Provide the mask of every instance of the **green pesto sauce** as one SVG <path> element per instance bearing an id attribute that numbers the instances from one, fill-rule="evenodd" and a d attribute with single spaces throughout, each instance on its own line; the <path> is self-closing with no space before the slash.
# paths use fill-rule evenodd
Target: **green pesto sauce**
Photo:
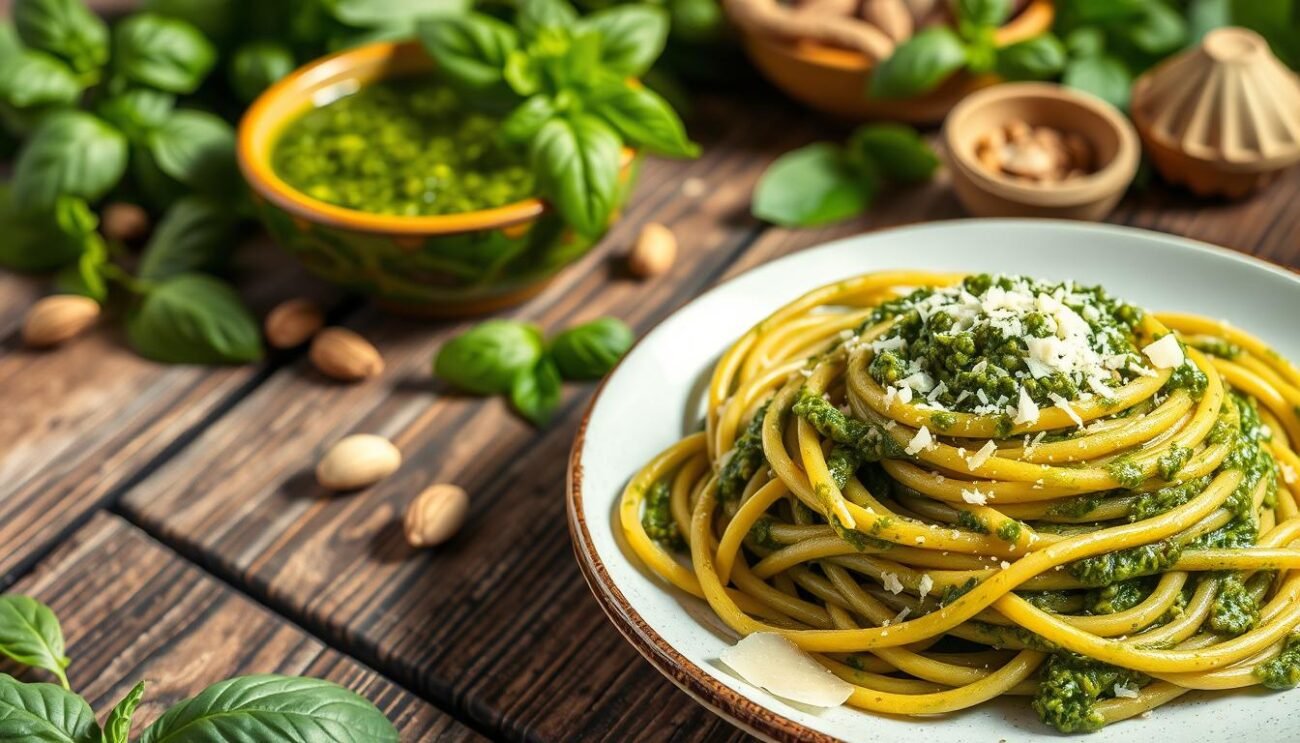
<path id="1" fill-rule="evenodd" d="M 1151 588 L 1150 581 L 1138 578 L 1123 581 L 1110 585 L 1090 590 L 1086 593 L 1084 601 L 1087 612 L 1094 615 L 1111 614 L 1130 609 L 1138 605 L 1150 594 Z"/>
<path id="2" fill-rule="evenodd" d="M 1182 548 L 1176 541 L 1167 540 L 1102 554 L 1078 560 L 1067 565 L 1067 571 L 1082 583 L 1089 586 L 1104 586 L 1132 578 L 1156 574 L 1168 569 L 1181 558 Z"/>
<path id="3" fill-rule="evenodd" d="M 762 427 L 768 406 L 766 402 L 755 414 L 742 434 L 734 444 L 732 452 L 720 474 L 719 483 L 719 498 L 725 502 L 734 501 L 739 497 L 748 482 L 758 470 L 758 467 L 766 462 L 762 444 Z"/>
<path id="4" fill-rule="evenodd" d="M 1113 697 L 1116 684 L 1135 690 L 1150 680 L 1145 675 L 1066 652 L 1052 654 L 1041 673 L 1041 682 L 1032 704 L 1042 721 L 1063 733 L 1093 732 L 1104 726 L 1105 720 L 1095 708 L 1097 699 Z"/>
<path id="5" fill-rule="evenodd" d="M 1281 652 L 1275 657 L 1256 666 L 1253 673 L 1267 689 L 1282 690 L 1292 689 L 1300 684 L 1300 633 L 1295 633 L 1288 637 Z"/>
<path id="6" fill-rule="evenodd" d="M 642 524 L 648 536 L 670 550 L 679 550 L 684 548 L 684 542 L 679 533 L 670 508 L 670 490 L 667 481 L 659 481 L 652 486 L 646 496 Z"/>
<path id="7" fill-rule="evenodd" d="M 989 529 L 985 522 L 978 517 L 973 512 L 964 510 L 959 510 L 956 522 L 957 525 L 974 532 L 981 534 L 989 534 Z"/>
<path id="8" fill-rule="evenodd" d="M 1219 591 L 1212 606 L 1209 625 L 1217 633 L 1235 637 L 1253 629 L 1259 618 L 1259 608 L 1252 595 L 1238 573 L 1229 573 L 1221 579 Z"/>
<path id="9" fill-rule="evenodd" d="M 820 433 L 840 445 L 851 448 L 865 462 L 876 462 L 886 458 L 903 458 L 907 456 L 902 446 L 880 426 L 849 417 L 821 396 L 803 387 L 792 409 L 794 413 L 805 420 Z"/>
<path id="10" fill-rule="evenodd" d="M 290 186 L 320 201 L 369 213 L 404 216 L 424 216 L 460 213 L 501 206 L 527 198 L 534 193 L 534 176 L 521 158 L 498 143 L 499 119 L 467 109 L 457 92 L 443 83 L 425 78 L 379 82 L 312 110 L 288 125 L 276 144 L 271 158 L 274 171 Z"/>
<path id="11" fill-rule="evenodd" d="M 998 528 L 995 535 L 1000 539 L 1009 543 L 1015 542 L 1020 536 L 1022 529 L 1020 522 L 1013 520 L 1006 520 Z"/>

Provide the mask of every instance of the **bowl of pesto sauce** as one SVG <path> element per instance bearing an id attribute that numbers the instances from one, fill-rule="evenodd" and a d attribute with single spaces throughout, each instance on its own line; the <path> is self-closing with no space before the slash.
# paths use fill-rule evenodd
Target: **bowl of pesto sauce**
<path id="1" fill-rule="evenodd" d="M 239 128 L 239 161 L 267 230 L 312 272 L 350 290 L 364 292 L 397 311 L 449 315 L 484 312 L 517 303 L 538 292 L 560 270 L 586 253 L 596 241 L 574 234 L 545 202 L 535 197 L 535 177 L 524 155 L 503 145 L 496 134 L 502 119 L 439 78 L 432 61 L 416 42 L 370 44 L 311 62 L 267 90 L 248 110 Z M 630 191 L 639 160 L 625 151 L 620 200 Z"/>

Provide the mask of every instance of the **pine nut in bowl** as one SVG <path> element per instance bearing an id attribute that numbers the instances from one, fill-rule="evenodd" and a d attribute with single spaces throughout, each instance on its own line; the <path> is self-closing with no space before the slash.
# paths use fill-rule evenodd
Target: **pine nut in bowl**
<path id="1" fill-rule="evenodd" d="M 1120 111 L 1093 96 L 1049 83 L 1022 83 L 997 86 L 974 94 L 957 105 L 944 123 L 943 138 L 955 191 L 966 210 L 973 215 L 991 217 L 1040 217 L 1099 220 L 1109 214 L 1134 178 L 1140 158 L 1139 140 L 1133 127 Z"/>

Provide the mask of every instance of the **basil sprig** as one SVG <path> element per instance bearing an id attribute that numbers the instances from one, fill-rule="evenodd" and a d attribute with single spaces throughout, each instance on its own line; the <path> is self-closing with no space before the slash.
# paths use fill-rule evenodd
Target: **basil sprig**
<path id="1" fill-rule="evenodd" d="M 622 149 L 626 144 L 671 157 L 692 157 L 699 153 L 671 104 L 634 80 L 647 72 L 663 50 L 668 31 L 668 15 L 660 8 L 644 4 L 619 5 L 581 18 L 566 0 L 521 0 L 513 25 L 478 12 L 434 16 L 419 24 L 420 38 L 438 65 L 439 74 L 458 86 L 474 92 L 473 100 L 502 103 L 512 109 L 502 126 L 502 138 L 527 150 L 541 192 L 571 228 L 583 236 L 594 238 L 604 233 L 617 203 Z"/>
<path id="2" fill-rule="evenodd" d="M 481 395 L 507 394 L 515 411 L 538 427 L 546 426 L 561 403 L 563 381 L 587 381 L 601 378 L 613 368 L 632 345 L 635 335 L 626 324 L 616 318 L 605 317 L 570 328 L 554 336 L 548 344 L 544 343 L 539 329 L 535 325 L 509 320 L 489 320 L 445 343 L 434 358 L 434 375 L 464 391 Z"/>
<path id="3" fill-rule="evenodd" d="M 755 188 L 751 210 L 755 217 L 786 227 L 811 227 L 830 223 L 856 216 L 869 208 L 876 194 L 884 183 L 909 184 L 930 180 L 939 163 L 935 153 L 913 128 L 897 124 L 877 124 L 862 126 L 853 133 L 846 145 L 818 142 L 782 155 L 766 169 Z"/>
<path id="4" fill-rule="evenodd" d="M 319 740 L 349 740 L 397 743 L 397 730 L 381 711 L 358 694 L 325 680 L 260 674 L 221 681 L 171 707 L 141 733 L 138 743 L 207 743 L 220 740 L 249 740 L 312 743 Z M 24 665 L 53 672 L 62 685 L 23 682 L 0 672 L 0 719 L 11 722 L 4 740 L 63 741 L 70 743 L 127 743 L 132 719 L 145 694 L 145 682 L 139 682 L 110 712 L 101 728 L 86 700 L 71 690 L 65 671 L 70 662 L 63 654 L 63 635 L 56 615 L 45 605 L 25 596 L 0 596 L 0 654 Z"/>

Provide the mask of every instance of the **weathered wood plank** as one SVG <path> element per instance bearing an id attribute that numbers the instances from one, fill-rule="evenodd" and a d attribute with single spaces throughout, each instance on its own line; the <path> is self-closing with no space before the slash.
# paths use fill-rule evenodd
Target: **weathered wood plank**
<path id="1" fill-rule="evenodd" d="M 479 740 L 479 736 L 447 715 L 216 581 L 115 515 L 99 514 L 11 589 L 50 604 L 62 622 L 73 663 L 69 670 L 72 687 L 87 698 L 101 718 L 140 679 L 148 686 L 134 725 L 136 734 L 171 705 L 224 678 L 263 672 L 326 678 L 349 687 L 377 704 L 398 727 L 404 740 Z M 49 680 L 39 672 L 24 671 L 19 675 L 29 680 Z M 16 668 L 6 663 L 0 669 L 11 672 Z"/>
<path id="2" fill-rule="evenodd" d="M 330 384 L 302 364 L 273 377 L 124 499 L 124 507 L 134 520 L 311 628 L 339 642 L 409 686 L 508 737 L 550 739 L 660 735 L 702 739 L 735 734 L 644 665 L 604 620 L 573 565 L 564 518 L 562 484 L 567 449 L 591 386 L 569 388 L 558 423 L 539 435 L 508 413 L 502 401 L 461 398 L 428 378 L 432 351 L 465 323 L 425 325 L 384 317 L 367 310 L 350 321 L 382 349 L 388 368 L 383 378 L 356 387 Z M 649 162 L 632 208 L 601 247 L 515 315 L 553 330 L 603 314 L 619 315 L 642 331 L 716 278 L 761 228 L 747 216 L 749 189 L 765 161 L 754 153 L 782 151 L 810 135 L 785 109 L 713 99 L 702 102 L 700 138 L 709 143 L 702 160 L 687 163 Z M 316 488 L 308 472 L 324 446 L 355 430 L 387 434 L 404 450 L 408 463 L 391 480 L 356 496 L 327 497 Z M 418 554 L 405 547 L 396 519 L 407 500 L 433 480 L 457 482 L 473 493 L 472 515 L 463 533 L 442 550 Z M 642 285 L 622 277 L 619 256 L 648 218 L 671 225 L 680 239 L 679 259 L 669 276 Z"/>

